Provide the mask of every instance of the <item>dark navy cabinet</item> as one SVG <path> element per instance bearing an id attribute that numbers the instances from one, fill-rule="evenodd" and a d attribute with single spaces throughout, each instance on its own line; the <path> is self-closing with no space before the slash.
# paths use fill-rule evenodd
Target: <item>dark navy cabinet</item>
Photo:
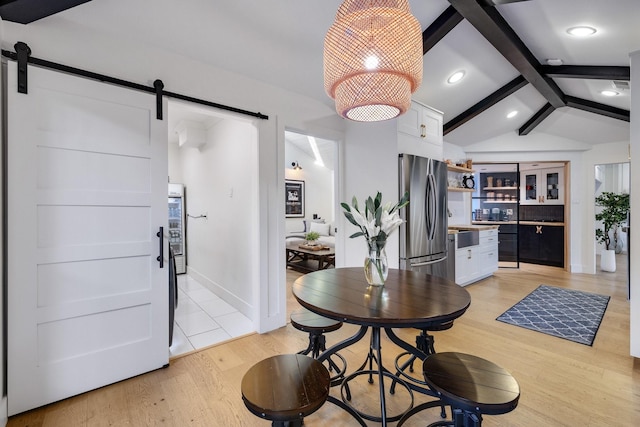
<path id="1" fill-rule="evenodd" d="M 519 258 L 521 262 L 530 263 L 560 267 L 564 267 L 564 226 L 552 225 L 525 225 L 521 224 L 519 227 Z"/>

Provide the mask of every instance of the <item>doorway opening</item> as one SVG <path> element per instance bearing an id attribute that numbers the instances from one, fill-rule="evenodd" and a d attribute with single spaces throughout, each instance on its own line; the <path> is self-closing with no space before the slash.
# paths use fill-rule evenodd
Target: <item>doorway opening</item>
<path id="1" fill-rule="evenodd" d="M 568 240 L 568 193 L 565 183 L 567 166 L 566 162 L 513 162 L 509 163 L 494 163 L 474 164 L 477 185 L 472 194 L 472 223 L 477 224 L 488 224 L 499 225 L 499 248 L 498 259 L 500 268 L 520 268 L 521 263 L 545 265 L 566 269 L 569 262 L 568 251 L 570 244 Z"/>
<path id="2" fill-rule="evenodd" d="M 257 301 L 253 291 L 259 268 L 256 250 L 259 246 L 258 223 L 258 132 L 253 119 L 190 103 L 168 100 L 168 141 L 169 183 L 183 185 L 185 196 L 185 233 L 186 263 L 185 274 L 178 274 L 178 304 L 175 315 L 174 340 L 171 349 L 172 356 L 195 350 L 255 331 L 255 308 Z"/>
<path id="3" fill-rule="evenodd" d="M 599 164 L 595 165 L 595 190 L 594 199 L 605 192 L 609 192 L 619 194 L 630 194 L 630 163 L 624 161 L 623 163 L 603 164 Z M 627 216 L 627 220 L 617 228 L 617 245 L 614 249 L 615 254 L 614 265 L 614 272 L 619 259 L 622 268 L 626 270 L 627 278 L 628 295 L 629 295 L 630 273 L 630 256 L 629 237 L 630 227 L 629 216 Z M 600 258 L 605 245 L 597 242 L 595 247 L 596 267 L 597 271 L 600 270 Z M 595 213 L 602 211 L 601 207 L 595 206 Z M 596 229 L 601 227 L 601 223 L 596 222 Z"/>
<path id="4" fill-rule="evenodd" d="M 304 242 L 306 234 L 311 231 L 318 233 L 318 244 L 335 249 L 336 234 L 337 186 L 338 142 L 313 136 L 301 132 L 285 130 L 285 182 L 288 189 L 290 187 L 291 198 L 285 190 L 285 237 L 286 245 L 298 245 Z M 306 272 L 291 266 L 283 266 L 287 273 L 287 320 L 290 313 L 293 299 L 290 288 L 294 280 Z M 307 267 L 311 270 L 318 267 L 322 268 L 327 266 L 323 263 L 322 267 L 317 261 L 311 261 Z M 327 268 L 334 268 L 330 264 Z M 333 264 L 335 266 L 335 254 Z"/>

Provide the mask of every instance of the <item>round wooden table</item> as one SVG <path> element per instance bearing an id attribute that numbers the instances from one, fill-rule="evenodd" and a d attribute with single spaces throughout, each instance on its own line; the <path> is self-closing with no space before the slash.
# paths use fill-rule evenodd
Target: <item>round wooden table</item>
<path id="1" fill-rule="evenodd" d="M 385 397 L 383 378 L 387 376 L 409 387 L 406 383 L 385 369 L 382 364 L 380 344 L 380 331 L 384 330 L 387 335 L 395 344 L 417 356 L 422 360 L 427 356 L 412 345 L 402 340 L 393 333 L 393 328 L 422 328 L 456 319 L 466 311 L 470 304 L 470 295 L 465 289 L 446 279 L 407 270 L 390 269 L 387 281 L 382 287 L 368 285 L 361 267 L 339 268 L 315 272 L 302 276 L 295 281 L 292 288 L 294 296 L 302 306 L 320 315 L 347 323 L 361 325 L 360 330 L 353 336 L 329 348 L 319 357 L 321 361 L 332 354 L 358 341 L 364 337 L 368 329 L 371 329 L 371 350 L 377 359 L 380 396 L 380 417 L 370 417 L 360 414 L 366 418 L 381 422 L 383 426 L 399 417 L 387 419 Z M 428 394 L 428 390 L 420 389 Z"/>

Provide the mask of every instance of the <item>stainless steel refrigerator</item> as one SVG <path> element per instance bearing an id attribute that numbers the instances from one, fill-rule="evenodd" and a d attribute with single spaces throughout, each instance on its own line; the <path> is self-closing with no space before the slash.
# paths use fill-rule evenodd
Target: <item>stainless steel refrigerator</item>
<path id="1" fill-rule="evenodd" d="M 406 221 L 399 228 L 400 251 L 400 268 L 423 272 L 447 278 L 452 273 L 447 271 L 448 239 L 447 190 L 447 167 L 445 163 L 438 160 L 407 154 L 399 154 L 399 192 L 401 197 L 408 190 L 410 203 L 404 208 L 400 210 L 400 217 Z"/>

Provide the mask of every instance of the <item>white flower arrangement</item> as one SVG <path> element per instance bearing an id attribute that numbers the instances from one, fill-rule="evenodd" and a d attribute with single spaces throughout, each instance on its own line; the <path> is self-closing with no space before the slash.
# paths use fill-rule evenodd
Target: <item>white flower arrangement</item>
<path id="1" fill-rule="evenodd" d="M 364 236 L 367 242 L 369 252 L 365 260 L 365 275 L 369 284 L 383 285 L 387 276 L 387 262 L 384 250 L 387 239 L 404 221 L 399 216 L 399 210 L 409 203 L 409 193 L 405 193 L 399 202 L 394 205 L 390 203 L 382 205 L 382 194 L 378 191 L 375 199 L 371 197 L 366 198 L 364 215 L 360 212 L 356 196 L 352 200 L 352 205 L 341 203 L 346 218 L 361 230 L 348 237 L 353 238 Z"/>
<path id="2" fill-rule="evenodd" d="M 392 234 L 405 220 L 400 219 L 398 211 L 409 203 L 409 195 L 407 191 L 396 205 L 389 203 L 382 205 L 382 194 L 378 191 L 375 199 L 368 197 L 365 202 L 365 210 L 363 215 L 360 211 L 355 195 L 352 200 L 352 206 L 342 202 L 341 205 L 345 211 L 343 215 L 353 224 L 360 228 L 360 231 L 353 234 L 348 237 L 353 238 L 361 236 L 365 237 L 370 251 L 375 251 L 378 253 L 385 247 L 388 236 Z"/>

